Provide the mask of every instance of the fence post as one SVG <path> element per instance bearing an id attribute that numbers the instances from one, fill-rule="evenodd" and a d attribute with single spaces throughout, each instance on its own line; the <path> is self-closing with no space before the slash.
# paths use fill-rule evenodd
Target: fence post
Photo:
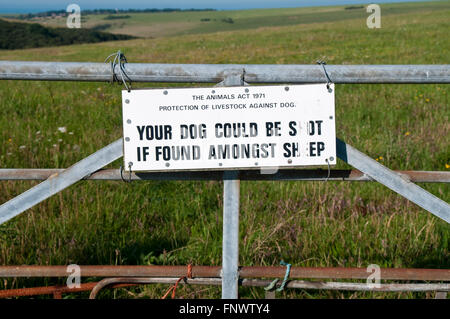
<path id="1" fill-rule="evenodd" d="M 230 171 L 228 172 L 224 172 L 224 191 L 223 198 L 224 202 L 223 213 L 223 232 L 222 255 L 222 299 L 238 299 L 238 285 L 239 275 L 238 271 L 239 261 L 239 211 L 240 189 L 240 182 L 237 171 Z"/>
<path id="2" fill-rule="evenodd" d="M 223 230 L 222 253 L 222 299 L 238 299 L 238 288 L 239 274 L 238 270 L 239 264 L 239 212 L 240 188 L 239 171 L 225 171 L 223 177 L 224 186 L 223 195 Z M 231 70 L 225 73 L 224 80 L 216 86 L 237 86 L 244 85 L 243 76 L 243 70 Z"/>

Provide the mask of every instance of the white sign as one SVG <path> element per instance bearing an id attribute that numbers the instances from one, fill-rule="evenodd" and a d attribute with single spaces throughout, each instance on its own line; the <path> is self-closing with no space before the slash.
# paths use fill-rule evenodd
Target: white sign
<path id="1" fill-rule="evenodd" d="M 230 87 L 131 90 L 122 92 L 123 109 L 124 157 L 125 170 L 142 171 L 236 169 L 240 168 L 285 167 L 328 165 L 336 165 L 335 104 L 333 84 L 330 93 L 325 84 L 305 85 Z"/>

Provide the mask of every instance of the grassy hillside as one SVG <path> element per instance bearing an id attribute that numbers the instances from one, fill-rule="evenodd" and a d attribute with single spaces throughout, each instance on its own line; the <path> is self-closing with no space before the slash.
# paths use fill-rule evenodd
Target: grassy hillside
<path id="1" fill-rule="evenodd" d="M 88 182 L 79 183 L 0 226 L 0 264 L 114 264 L 221 265 L 222 204 L 222 182 Z M 363 267 L 373 263 L 386 267 L 450 268 L 449 225 L 376 183 L 318 182 L 241 182 L 240 265 L 277 265 L 284 260 L 296 266 L 330 266 Z M 450 7 L 435 9 L 382 16 L 382 29 L 367 29 L 364 18 L 327 22 L 155 39 L 100 43 L 2 52 L 3 60 L 102 61 L 109 54 L 121 48 L 130 62 L 193 63 L 262 63 L 313 64 L 318 58 L 334 64 L 450 64 L 450 43 L 447 39 L 450 26 Z M 0 88 L 0 168 L 30 168 L 66 167 L 122 136 L 120 96 L 122 87 L 104 83 L 32 82 L 2 81 Z M 393 169 L 424 170 L 447 170 L 450 163 L 449 134 L 449 85 L 336 85 L 336 120 L 337 136 Z M 365 293 L 295 290 L 287 290 L 277 295 L 281 298 L 394 298 L 433 297 L 428 293 Z M 161 297 L 168 286 L 156 285 L 104 293 L 103 297 Z M 0 182 L 0 204 L 31 187 L 36 182 Z M 220 287 L 179 287 L 176 296 L 220 298 Z M 0 281 L 0 288 L 62 283 L 63 279 Z M 450 201 L 449 184 L 420 184 L 426 189 L 445 200 Z M 265 294 L 262 288 L 239 288 L 243 298 L 260 298 Z M 135 84 L 135 87 L 167 87 L 167 83 Z M 118 168 L 122 161 L 117 161 L 108 167 Z M 67 127 L 67 133 L 59 132 L 58 127 Z M 336 168 L 348 167 L 340 161 Z"/>
<path id="2" fill-rule="evenodd" d="M 128 35 L 113 34 L 86 29 L 52 28 L 46 27 L 36 23 L 27 23 L 11 22 L 0 19 L 0 49 L 17 49 L 52 46 L 88 43 L 94 43 L 108 41 L 127 40 L 135 37 Z"/>
<path id="3" fill-rule="evenodd" d="M 82 27 L 97 29 L 114 33 L 127 34 L 140 37 L 148 37 L 155 38 L 188 34 L 193 34 L 250 29 L 255 29 L 261 27 L 294 25 L 326 22 L 341 21 L 358 18 L 363 24 L 368 15 L 365 7 L 355 6 L 337 6 L 333 7 L 321 7 L 299 8 L 268 9 L 225 11 L 188 12 L 138 13 L 116 14 L 123 19 L 111 19 L 111 14 L 82 15 Z M 449 1 L 434 1 L 436 2 L 382 4 L 382 16 L 386 17 L 393 14 L 419 13 L 425 11 L 445 9 L 449 7 Z M 44 25 L 65 27 L 66 17 L 48 17 L 33 20 Z"/>

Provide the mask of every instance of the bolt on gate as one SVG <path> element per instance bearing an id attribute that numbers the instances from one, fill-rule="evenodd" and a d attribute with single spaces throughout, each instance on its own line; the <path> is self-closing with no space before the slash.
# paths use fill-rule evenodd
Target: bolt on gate
<path id="1" fill-rule="evenodd" d="M 325 70 L 324 65 L 252 65 L 162 64 L 128 63 L 113 66 L 104 63 L 0 61 L 0 80 L 82 81 L 111 81 L 111 77 L 116 77 L 118 81 L 184 83 L 215 83 L 219 86 L 231 87 L 248 85 L 253 83 L 292 84 L 321 83 L 349 84 L 380 83 L 428 84 L 433 83 L 450 83 L 450 65 L 327 65 Z M 196 171 L 178 172 L 130 172 L 129 180 L 223 180 L 224 184 L 222 267 L 220 273 L 223 298 L 237 298 L 239 281 L 243 271 L 239 267 L 239 244 L 238 240 L 240 180 L 272 180 L 283 181 L 292 180 L 315 181 L 321 180 L 338 181 L 377 181 L 450 224 L 450 205 L 418 186 L 413 182 L 450 182 L 450 172 L 393 171 L 337 138 L 336 143 L 336 154 L 343 161 L 354 167 L 357 170 L 332 170 L 326 171 L 319 169 L 284 169 L 271 174 L 262 174 L 254 170 Z M 117 169 L 101 169 L 106 165 L 123 156 L 123 140 L 119 139 L 66 169 L 0 169 L 0 180 L 42 180 L 44 181 L 0 206 L 0 224 L 4 223 L 47 198 L 83 179 L 92 180 L 122 180 L 122 171 Z M 0 267 L 0 276 L 20 276 L 18 272 L 8 270 L 10 266 Z M 323 285 L 320 289 L 351 289 L 349 285 Z M 318 288 L 317 285 L 309 285 L 302 283 L 296 286 Z M 450 280 L 448 270 L 440 279 Z M 120 278 L 116 282 L 134 283 Z M 295 283 L 291 283 L 291 287 L 296 287 Z"/>

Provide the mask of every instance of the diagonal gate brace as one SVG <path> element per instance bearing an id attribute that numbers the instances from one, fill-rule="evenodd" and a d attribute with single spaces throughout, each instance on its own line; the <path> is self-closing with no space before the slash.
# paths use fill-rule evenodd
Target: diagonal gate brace
<path id="1" fill-rule="evenodd" d="M 123 156 L 123 143 L 121 138 L 78 162 L 55 176 L 51 176 L 46 180 L 12 199 L 0 206 L 0 225 L 44 200 L 72 185 L 87 176 L 102 168 L 108 164 Z"/>
<path id="2" fill-rule="evenodd" d="M 431 213 L 449 223 L 450 223 L 450 205 L 407 179 L 398 174 L 337 138 L 336 140 L 337 156 L 342 160 L 371 177 L 373 179 L 401 195 Z"/>

